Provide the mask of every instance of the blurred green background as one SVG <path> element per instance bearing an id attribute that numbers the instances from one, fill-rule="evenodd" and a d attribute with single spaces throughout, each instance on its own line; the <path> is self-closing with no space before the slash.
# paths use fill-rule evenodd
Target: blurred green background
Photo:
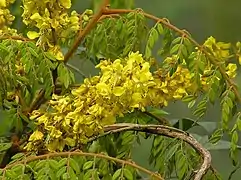
<path id="1" fill-rule="evenodd" d="M 141 8 L 145 11 L 159 17 L 164 17 L 169 19 L 171 23 L 182 29 L 187 29 L 198 42 L 202 43 L 210 36 L 214 36 L 219 41 L 236 43 L 237 41 L 241 41 L 241 15 L 240 10 L 241 4 L 241 0 L 232 0 L 228 1 L 224 0 L 204 0 L 200 1 L 190 0 L 135 0 L 135 7 Z M 227 180 L 229 174 L 233 169 L 231 161 L 228 156 L 228 150 L 213 150 L 212 153 L 214 167 L 221 173 L 224 180 Z M 148 159 L 148 155 L 151 145 L 151 141 L 143 140 L 143 145 L 140 147 L 136 146 L 134 156 L 136 162 L 148 168 L 149 168 L 147 163 Z M 190 117 L 190 110 L 188 110 L 185 104 L 179 103 L 175 103 L 166 109 L 171 115 L 167 117 L 173 119 L 184 117 Z M 220 108 L 217 106 L 208 106 L 208 112 L 203 121 L 212 121 L 216 122 L 220 120 Z M 73 0 L 73 9 L 77 10 L 77 12 L 83 12 L 86 8 L 90 8 L 92 0 Z M 81 62 L 75 61 L 74 64 L 86 74 L 92 74 L 96 73 L 91 64 L 87 62 Z M 241 168 L 233 175 L 233 180 L 240 180 L 241 174 Z M 14 10 L 17 17 L 17 21 L 14 25 L 19 27 L 20 12 Z M 197 128 L 194 130 L 200 134 L 206 134 L 201 128 Z M 240 85 L 240 80 L 237 84 Z M 241 162 L 241 155 L 240 160 Z"/>

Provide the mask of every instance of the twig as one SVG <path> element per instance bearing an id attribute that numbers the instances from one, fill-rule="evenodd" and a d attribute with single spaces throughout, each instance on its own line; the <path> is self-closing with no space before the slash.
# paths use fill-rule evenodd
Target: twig
<path id="1" fill-rule="evenodd" d="M 232 87 L 233 90 L 236 96 L 237 100 L 241 103 L 241 97 L 237 88 L 233 81 L 229 78 L 225 71 L 216 60 L 215 57 L 211 56 L 204 48 L 203 46 L 202 46 L 193 39 L 187 32 L 188 31 L 182 30 L 180 29 L 170 23 L 165 19 L 163 18 L 159 18 L 153 15 L 143 12 L 143 15 L 146 17 L 164 25 L 170 29 L 176 32 L 190 40 L 194 45 L 198 47 L 198 49 L 202 51 L 209 59 L 212 64 L 219 68 L 220 72 L 223 76 L 227 82 L 230 87 Z M 119 9 L 106 9 L 103 11 L 103 15 L 120 14 L 134 12 L 137 10 Z"/>
<path id="2" fill-rule="evenodd" d="M 109 14 L 111 15 L 102 15 L 100 19 L 99 20 L 99 21 L 109 18 L 117 18 L 121 17 L 117 14 L 111 14 L 113 15 Z"/>
<path id="3" fill-rule="evenodd" d="M 189 144 L 190 145 L 202 156 L 203 160 L 203 162 L 200 168 L 196 171 L 195 170 L 195 175 L 194 180 L 201 180 L 202 178 L 207 172 L 211 165 L 211 157 L 210 152 L 203 147 L 202 146 L 198 141 L 194 139 L 194 137 L 189 134 L 184 132 L 180 132 L 180 130 L 175 128 L 161 125 L 143 125 L 135 124 L 123 123 L 119 123 L 121 124 L 108 125 L 104 127 L 104 133 L 96 137 L 92 138 L 89 142 L 93 141 L 101 137 L 105 136 L 109 134 L 121 132 L 126 131 L 138 131 L 161 135 L 173 138 L 177 138 L 182 140 Z"/>
<path id="4" fill-rule="evenodd" d="M 30 41 L 35 41 L 24 37 L 18 36 L 11 36 L 3 35 L 5 36 L 0 36 L 0 40 L 11 39 L 16 40 L 27 41 L 25 42 Z"/>
<path id="5" fill-rule="evenodd" d="M 121 164 L 125 164 L 133 167 L 136 169 L 141 171 L 159 180 L 164 180 L 159 174 L 155 173 L 152 172 L 132 162 L 108 156 L 109 155 L 90 153 L 83 152 L 79 152 L 73 151 L 75 152 L 67 152 L 51 153 L 43 155 L 37 156 L 32 156 L 28 157 L 25 159 L 8 165 L 3 169 L 3 173 L 5 173 L 7 169 L 10 169 L 16 165 L 30 162 L 38 160 L 45 159 L 51 157 L 59 157 L 68 156 L 66 157 L 73 156 L 82 156 L 95 157 L 105 159 L 110 161 L 114 161 Z"/>
<path id="6" fill-rule="evenodd" d="M 67 53 L 64 58 L 64 62 L 66 63 L 76 50 L 83 39 L 90 31 L 96 24 L 103 14 L 103 13 L 108 5 L 109 5 L 109 0 L 104 0 L 104 1 L 101 7 L 100 8 L 99 12 L 94 15 L 92 19 L 91 19 L 87 25 L 83 30 L 84 31 L 80 31 L 80 32 L 74 43 Z"/>

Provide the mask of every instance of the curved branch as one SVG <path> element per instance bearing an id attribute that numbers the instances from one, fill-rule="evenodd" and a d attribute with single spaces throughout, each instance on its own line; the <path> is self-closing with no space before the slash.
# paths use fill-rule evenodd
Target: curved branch
<path id="1" fill-rule="evenodd" d="M 126 131 L 138 131 L 145 132 L 153 134 L 161 135 L 173 138 L 177 138 L 182 140 L 189 144 L 190 145 L 202 156 L 203 160 L 203 162 L 200 168 L 196 171 L 195 170 L 195 175 L 194 180 L 201 180 L 204 175 L 206 174 L 209 169 L 211 165 L 211 156 L 210 152 L 203 147 L 202 146 L 193 136 L 188 133 L 175 128 L 162 125 L 144 125 L 125 123 L 119 123 L 121 124 L 108 125 L 104 127 L 104 133 L 100 135 L 89 140 L 89 142 L 93 141 L 101 137 L 105 136 L 109 134 L 121 132 Z"/>
<path id="2" fill-rule="evenodd" d="M 67 156 L 68 158 L 71 156 L 84 156 L 95 157 L 105 159 L 110 161 L 114 161 L 118 163 L 131 166 L 138 170 L 139 170 L 157 179 L 158 180 L 164 180 L 159 174 L 155 173 L 152 172 L 134 163 L 129 161 L 123 160 L 106 155 L 102 154 L 91 153 L 83 152 L 78 152 L 74 151 L 76 152 L 65 152 L 51 153 L 43 155 L 37 156 L 32 156 L 28 157 L 23 160 L 16 162 L 6 166 L 3 170 L 4 172 L 8 169 L 10 169 L 14 166 L 18 164 L 25 164 L 36 160 L 47 159 L 51 157 L 60 157 Z"/>

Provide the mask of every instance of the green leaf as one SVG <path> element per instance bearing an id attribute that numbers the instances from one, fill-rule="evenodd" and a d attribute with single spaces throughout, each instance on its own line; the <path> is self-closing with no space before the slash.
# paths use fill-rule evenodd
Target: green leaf
<path id="1" fill-rule="evenodd" d="M 98 180 L 100 180 L 98 173 L 98 172 L 95 168 L 92 173 L 92 175 L 93 179 Z"/>
<path id="2" fill-rule="evenodd" d="M 119 169 L 113 174 L 112 179 L 112 180 L 116 180 L 121 176 L 122 170 L 123 169 Z"/>
<path id="3" fill-rule="evenodd" d="M 176 38 L 172 41 L 172 45 L 174 45 L 178 43 L 179 45 L 182 39 L 182 37 L 178 37 Z"/>
<path id="4" fill-rule="evenodd" d="M 127 18 L 130 19 L 134 18 L 135 14 L 135 12 L 131 12 L 127 14 Z"/>
<path id="5" fill-rule="evenodd" d="M 151 108 L 151 110 L 149 110 L 149 112 L 157 116 L 159 116 L 168 115 L 169 113 L 161 109 L 155 108 Z"/>
<path id="6" fill-rule="evenodd" d="M 68 173 L 64 173 L 62 176 L 62 179 L 65 180 L 70 179 L 69 174 Z"/>
<path id="7" fill-rule="evenodd" d="M 31 54 L 32 55 L 37 58 L 39 57 L 39 55 L 33 48 L 29 47 L 27 48 Z"/>
<path id="8" fill-rule="evenodd" d="M 53 159 L 49 159 L 48 162 L 51 168 L 56 169 L 58 169 L 59 163 L 58 161 L 57 163 L 57 161 Z"/>
<path id="9" fill-rule="evenodd" d="M 155 42 L 157 41 L 159 36 L 157 31 L 154 27 L 151 31 L 151 35 L 153 38 Z"/>
<path id="10" fill-rule="evenodd" d="M 180 44 L 180 47 L 182 55 L 184 58 L 188 57 L 188 52 L 186 47 L 182 44 Z"/>
<path id="11" fill-rule="evenodd" d="M 6 46 L 1 43 L 0 44 L 0 49 L 5 51 L 8 52 L 9 52 L 9 50 Z"/>
<path id="12" fill-rule="evenodd" d="M 178 172 L 177 170 L 178 174 L 178 179 L 183 179 L 184 175 L 185 177 L 186 172 L 188 169 L 188 164 L 186 160 L 185 156 L 181 155 L 183 156 L 180 156 L 180 158 L 178 158 L 177 166 Z"/>
<path id="13" fill-rule="evenodd" d="M 217 129 L 211 136 L 209 139 L 209 142 L 213 144 L 215 144 L 222 138 L 223 134 L 223 130 L 221 129 Z"/>
<path id="14" fill-rule="evenodd" d="M 195 116 L 202 117 L 206 111 L 207 108 L 205 107 L 200 107 L 202 108 L 197 108 L 193 113 Z"/>
<path id="15" fill-rule="evenodd" d="M 69 158 L 69 163 L 71 168 L 72 167 L 78 175 L 80 172 L 80 168 L 78 164 L 73 158 Z"/>
<path id="16" fill-rule="evenodd" d="M 94 161 L 87 161 L 83 166 L 83 170 L 85 170 L 90 169 L 93 165 Z"/>
<path id="17" fill-rule="evenodd" d="M 193 95 L 188 95 L 182 98 L 183 103 L 184 102 L 189 102 L 195 100 L 197 98 Z"/>
<path id="18" fill-rule="evenodd" d="M 39 169 L 43 169 L 42 168 L 47 166 L 47 164 L 46 160 L 41 160 L 35 165 L 34 170 L 38 171 Z"/>
<path id="19" fill-rule="evenodd" d="M 70 84 L 74 82 L 74 76 L 72 72 L 68 70 L 68 68 L 63 64 L 65 63 L 61 63 L 58 67 L 57 71 L 59 78 L 60 82 L 63 84 L 66 89 L 68 88 Z"/>
<path id="20" fill-rule="evenodd" d="M 184 45 L 185 45 L 188 52 L 188 55 L 192 53 L 190 52 L 193 52 L 194 47 L 192 43 L 191 44 L 190 40 L 184 37 L 183 41 L 184 39 Z"/>
<path id="21" fill-rule="evenodd" d="M 158 39 L 159 36 L 157 30 L 154 28 L 153 27 L 150 31 L 150 33 L 147 44 L 148 47 L 153 48 L 153 47 L 155 43 Z"/>
<path id="22" fill-rule="evenodd" d="M 175 53 L 179 50 L 180 46 L 180 44 L 176 44 L 171 48 L 170 53 L 170 54 L 174 54 Z"/>
<path id="23" fill-rule="evenodd" d="M 236 132 L 235 130 L 232 134 L 231 142 L 235 144 L 236 145 L 237 145 L 239 137 L 238 134 L 237 130 Z"/>
<path id="24" fill-rule="evenodd" d="M 58 163 L 58 169 L 66 165 L 67 163 L 67 158 L 62 158 Z"/>
<path id="25" fill-rule="evenodd" d="M 25 167 L 23 164 L 17 164 L 10 169 L 12 170 L 16 173 L 18 174 L 22 173 L 22 172 Z"/>
<path id="26" fill-rule="evenodd" d="M 150 47 L 148 46 L 146 46 L 145 52 L 145 56 L 146 58 L 150 58 L 152 54 L 152 51 Z"/>
<path id="27" fill-rule="evenodd" d="M 12 147 L 12 142 L 8 142 L 10 143 L 0 143 L 0 152 L 6 151 L 10 148 Z"/>
<path id="28" fill-rule="evenodd" d="M 55 57 L 52 53 L 46 52 L 44 52 L 44 54 L 48 59 L 53 61 L 57 61 Z"/>
<path id="29" fill-rule="evenodd" d="M 27 116 L 25 115 L 24 115 L 20 110 L 19 115 L 21 118 L 22 119 L 27 123 L 29 123 L 30 122 Z"/>
<path id="30" fill-rule="evenodd" d="M 77 179 L 77 177 L 72 167 L 69 167 L 69 176 L 71 180 L 73 180 Z"/>
<path id="31" fill-rule="evenodd" d="M 161 23 L 158 23 L 157 25 L 157 29 L 160 35 L 163 34 L 164 30 L 164 29 Z"/>
<path id="32" fill-rule="evenodd" d="M 241 131 L 241 120 L 239 116 L 236 121 L 237 126 L 239 131 Z"/>
<path id="33" fill-rule="evenodd" d="M 67 171 L 67 167 L 65 166 L 64 166 L 58 170 L 56 174 L 56 177 L 59 178 L 62 176 L 63 176 L 63 174 Z"/>
<path id="34" fill-rule="evenodd" d="M 14 179 L 18 176 L 14 171 L 10 170 L 6 170 L 6 175 L 5 173 L 6 177 L 8 177 Z"/>
<path id="35" fill-rule="evenodd" d="M 136 136 L 132 133 L 134 132 L 125 132 L 122 137 L 122 143 L 120 144 L 124 145 L 122 146 L 130 144 L 131 143 L 132 144 L 135 137 Z"/>
<path id="36" fill-rule="evenodd" d="M 130 170 L 125 168 L 123 168 L 123 174 L 125 178 L 126 176 L 126 179 L 131 180 L 133 180 L 133 176 Z"/>
<path id="37" fill-rule="evenodd" d="M 21 159 L 25 156 L 25 153 L 19 153 L 15 154 L 15 155 L 11 157 L 12 160 Z"/>
<path id="38" fill-rule="evenodd" d="M 215 92 L 212 88 L 211 88 L 209 92 L 209 99 L 211 103 L 214 103 L 217 96 L 216 90 Z"/>
<path id="39" fill-rule="evenodd" d="M 197 100 L 193 100 L 188 103 L 188 108 L 191 108 L 195 105 L 196 101 Z"/>
<path id="40" fill-rule="evenodd" d="M 180 146 L 180 142 L 179 144 L 178 141 L 174 140 L 171 144 L 171 146 L 170 144 L 171 148 L 168 148 L 167 154 L 165 156 L 165 161 L 168 162 L 169 162 L 169 161 L 174 155 L 177 151 Z M 175 143 L 176 141 L 176 145 Z"/>
<path id="41" fill-rule="evenodd" d="M 84 175 L 84 176 L 83 180 L 87 180 L 92 179 L 90 178 L 94 175 L 92 174 L 96 172 L 96 169 L 91 169 L 87 171 Z"/>

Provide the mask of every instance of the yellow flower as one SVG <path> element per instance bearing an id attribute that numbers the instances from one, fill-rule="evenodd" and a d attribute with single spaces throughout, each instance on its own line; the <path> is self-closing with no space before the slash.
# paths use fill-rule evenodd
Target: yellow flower
<path id="1" fill-rule="evenodd" d="M 43 134 L 41 131 L 35 130 L 37 131 L 34 131 L 31 135 L 29 139 L 29 141 L 35 141 L 42 140 L 44 135 Z"/>
<path id="2" fill-rule="evenodd" d="M 237 69 L 237 65 L 232 63 L 229 63 L 227 67 L 226 68 L 226 72 L 230 78 L 232 78 L 236 77 L 237 71 L 236 73 Z"/>
<path id="3" fill-rule="evenodd" d="M 5 8 L 6 6 L 6 0 L 1 0 L 0 3 L 0 8 L 3 7 Z"/>
<path id="4" fill-rule="evenodd" d="M 71 0 L 60 0 L 60 2 L 61 6 L 62 6 L 67 9 L 69 9 L 71 6 Z"/>
<path id="5" fill-rule="evenodd" d="M 67 145 L 73 147 L 74 147 L 76 143 L 75 140 L 69 137 L 65 138 L 64 140 L 66 144 Z"/>
<path id="6" fill-rule="evenodd" d="M 216 42 L 216 39 L 211 36 L 212 37 L 210 37 L 205 41 L 204 46 L 205 46 L 210 50 L 211 50 L 216 57 L 219 58 L 224 59 L 222 58 L 227 58 L 229 55 L 229 49 L 231 46 L 231 44 L 230 43 Z"/>
<path id="7" fill-rule="evenodd" d="M 125 88 L 123 87 L 114 87 L 112 92 L 114 92 L 112 93 L 116 96 L 120 96 L 124 94 L 125 92 Z"/>
<path id="8" fill-rule="evenodd" d="M 64 56 L 62 52 L 61 51 L 60 47 L 58 46 L 54 46 L 50 48 L 49 47 L 49 52 L 55 56 L 57 60 L 64 60 Z"/>
<path id="9" fill-rule="evenodd" d="M 63 151 L 65 144 L 63 140 L 55 139 L 51 141 L 47 144 L 47 147 L 48 151 L 53 152 L 57 151 L 55 150 Z"/>
<path id="10" fill-rule="evenodd" d="M 106 84 L 103 82 L 99 83 L 96 85 L 96 87 L 97 91 L 101 94 L 99 95 L 105 96 L 109 95 L 111 91 L 110 92 L 110 87 Z"/>

